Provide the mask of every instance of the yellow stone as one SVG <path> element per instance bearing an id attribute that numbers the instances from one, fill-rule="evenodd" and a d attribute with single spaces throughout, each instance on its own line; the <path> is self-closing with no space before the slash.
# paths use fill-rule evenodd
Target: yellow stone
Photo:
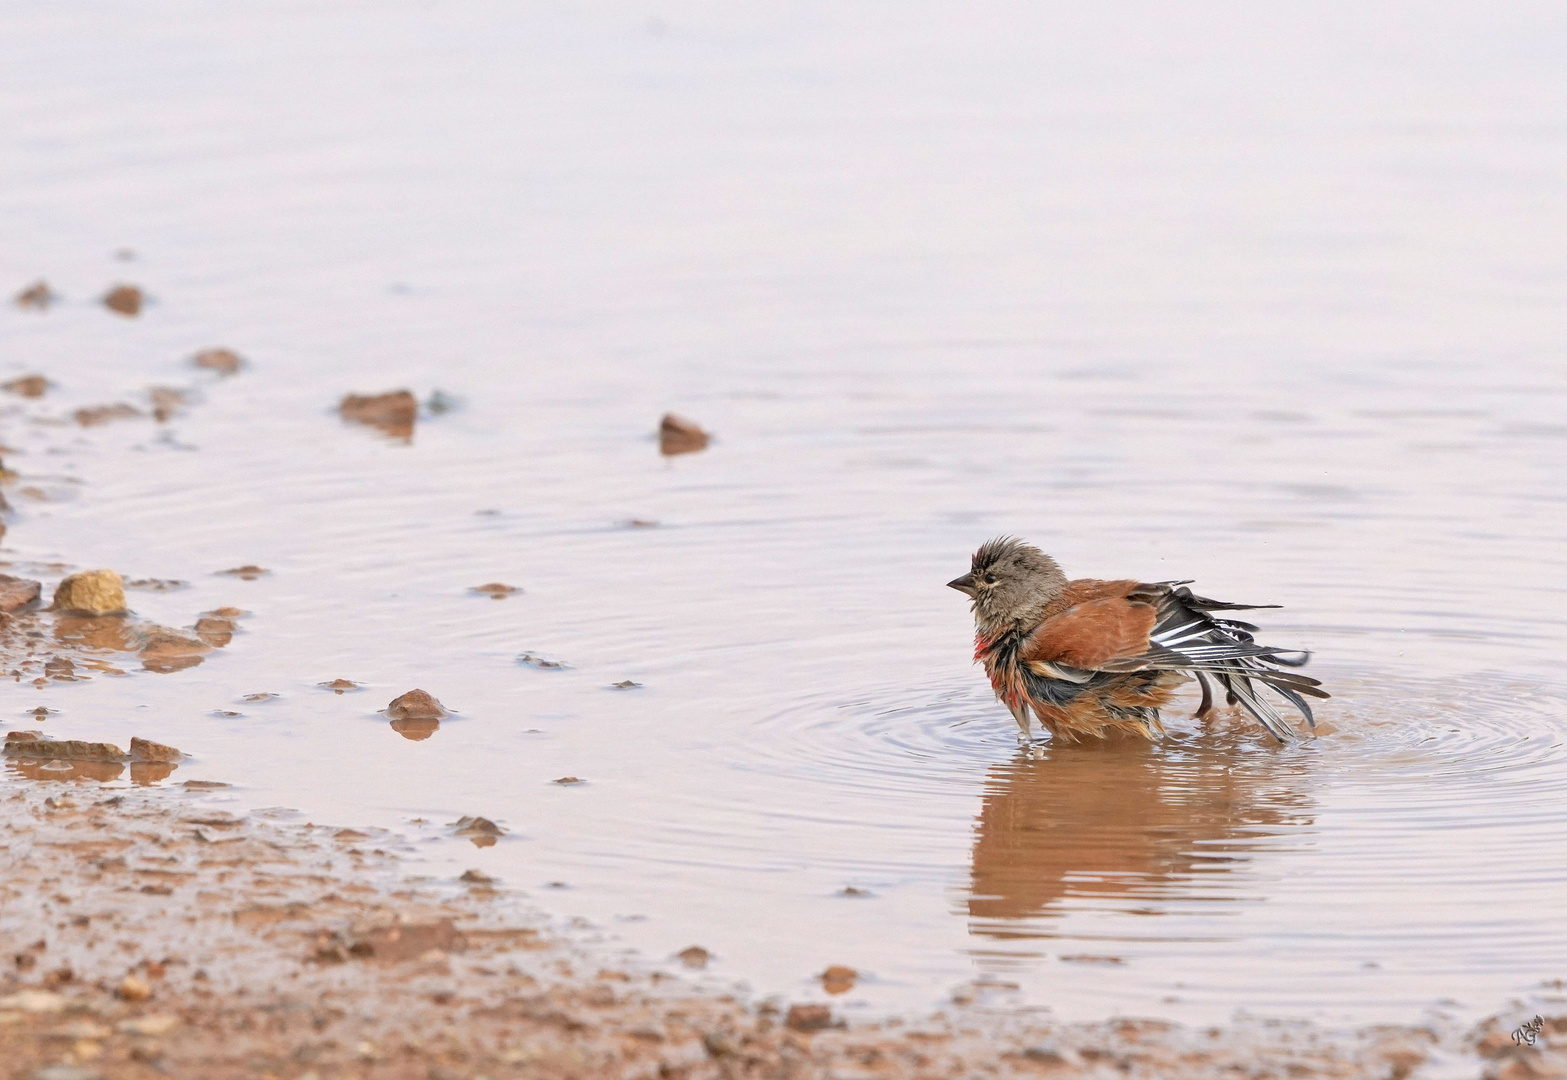
<path id="1" fill-rule="evenodd" d="M 79 572 L 68 576 L 60 582 L 55 591 L 53 605 L 54 609 L 94 616 L 125 613 L 126 607 L 122 576 L 111 569 L 98 569 Z"/>

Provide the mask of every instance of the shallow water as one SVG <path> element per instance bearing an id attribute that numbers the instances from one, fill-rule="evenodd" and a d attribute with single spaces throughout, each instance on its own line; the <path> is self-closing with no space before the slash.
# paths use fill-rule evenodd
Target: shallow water
<path id="1" fill-rule="evenodd" d="M 250 611 L 232 642 L 195 668 L 12 689 L 4 722 L 63 738 L 164 740 L 195 755 L 168 778 L 230 780 L 229 809 L 290 806 L 314 821 L 395 829 L 440 876 L 478 865 L 608 944 L 658 961 L 694 942 L 715 952 L 712 976 L 801 999 L 829 963 L 863 971 L 847 1008 L 925 1008 L 952 995 L 1088 1018 L 1117 1012 L 1212 1020 L 1243 1011 L 1353 1022 L 1494 1011 L 1567 970 L 1567 688 L 1563 682 L 1563 309 L 1567 116 L 1560 13 L 1544 6 L 1505 25 L 1465 8 L 1328 6 L 1286 15 L 1212 3 L 1177 18 L 1112 7 L 1052 16 L 1020 8 L 767 5 L 597 9 L 489 4 L 55 6 L 8 5 L 0 70 L 0 280 L 47 279 L 66 299 L 48 312 L 0 312 L 0 369 L 48 374 L 57 389 L 0 415 L 16 510 L 0 556 L 54 583 L 53 561 L 190 584 L 131 594 L 138 615 L 177 628 L 224 604 Z M 1206 731 L 1178 717 L 1166 744 L 1016 755 L 1012 725 L 973 666 L 964 598 L 942 587 L 985 537 L 1025 534 L 1080 576 L 1195 578 L 1208 596 L 1270 604 L 1264 640 L 1309 648 L 1330 691 L 1320 739 L 1279 749 L 1241 722 Z M 340 396 L 405 387 L 456 401 L 401 442 L 336 417 Z M 140 418 L 85 428 L 48 422 L 159 384 L 197 387 L 201 398 L 162 426 Z M 402 738 L 376 710 L 418 685 L 456 711 L 425 739 Z M 663 460 L 652 431 L 670 408 L 716 433 L 707 451 Z M 140 282 L 156 301 L 132 321 L 92 302 L 116 280 Z M 231 380 L 192 371 L 189 354 L 223 343 L 251 362 Z M 510 831 L 484 850 L 449 835 L 461 814 L 484 814 Z M 468 590 L 497 580 L 526 590 L 499 602 Z M 251 581 L 215 572 L 247 563 L 271 571 Z"/>

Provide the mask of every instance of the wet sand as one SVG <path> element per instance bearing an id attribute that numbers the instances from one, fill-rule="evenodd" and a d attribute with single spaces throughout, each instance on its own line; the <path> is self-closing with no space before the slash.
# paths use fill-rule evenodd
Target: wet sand
<path id="1" fill-rule="evenodd" d="M 1271 1020 L 1195 1029 L 1150 1019 L 1067 1025 L 971 1003 L 921 1018 L 849 1024 L 818 1006 L 756 1005 L 662 969 L 621 964 L 550 936 L 540 918 L 502 884 L 475 872 L 465 880 L 410 879 L 400 867 L 395 836 L 230 814 L 204 806 L 202 788 L 104 789 L 91 781 L 9 787 L 0 803 L 4 881 L 0 888 L 0 1045 L 11 1077 L 50 1080 L 179 1077 L 309 1078 L 648 1077 L 928 1078 L 965 1076 L 1378 1077 L 1473 1075 L 1512 1079 L 1567 1075 L 1567 1052 L 1544 1050 L 1549 1038 L 1567 1036 L 1567 1015 L 1546 1019 L 1539 1048 L 1515 1046 L 1501 1017 L 1468 1031 L 1389 1026 L 1338 1032 Z"/>

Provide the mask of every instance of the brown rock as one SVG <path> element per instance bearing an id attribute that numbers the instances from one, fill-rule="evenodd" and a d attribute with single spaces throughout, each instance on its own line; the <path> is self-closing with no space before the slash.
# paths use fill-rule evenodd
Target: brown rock
<path id="1" fill-rule="evenodd" d="M 259 577 L 269 575 L 270 571 L 253 564 L 247 564 L 242 566 L 219 571 L 215 573 L 224 576 L 234 576 L 246 581 L 255 580 Z"/>
<path id="2" fill-rule="evenodd" d="M 148 762 L 162 762 L 171 763 L 180 761 L 183 755 L 176 748 L 134 736 L 130 740 L 130 755 L 133 760 Z"/>
<path id="3" fill-rule="evenodd" d="M 103 304 L 116 313 L 130 317 L 138 316 L 144 301 L 144 294 L 139 287 L 133 285 L 119 284 L 103 297 Z"/>
<path id="4" fill-rule="evenodd" d="M 126 606 L 121 575 L 111 569 L 98 569 L 79 572 L 68 576 L 61 581 L 55 590 L 52 607 L 57 611 L 96 616 L 124 613 Z"/>
<path id="5" fill-rule="evenodd" d="M 104 405 L 85 407 L 75 411 L 72 416 L 80 426 L 86 427 L 95 426 L 119 419 L 133 418 L 142 415 L 139 410 L 126 403 L 113 403 Z"/>
<path id="6" fill-rule="evenodd" d="M 155 420 L 162 423 L 173 417 L 180 406 L 189 402 L 188 392 L 178 388 L 162 386 L 150 387 L 148 392 Z"/>
<path id="7" fill-rule="evenodd" d="M 210 616 L 201 616 L 194 625 L 195 634 L 205 645 L 220 649 L 230 643 L 237 627 L 233 619 Z"/>
<path id="8" fill-rule="evenodd" d="M 711 958 L 710 952 L 701 946 L 692 945 L 674 955 L 684 966 L 694 969 L 701 969 L 706 967 Z"/>
<path id="9" fill-rule="evenodd" d="M 837 995 L 845 993 L 852 989 L 856 983 L 858 976 L 857 970 L 850 967 L 839 965 L 834 965 L 829 967 L 823 972 L 821 977 L 823 988 L 828 994 Z"/>
<path id="10" fill-rule="evenodd" d="M 44 758 L 63 761 L 72 760 L 122 762 L 128 759 L 126 753 L 113 744 L 89 742 L 80 740 L 56 740 L 45 738 L 24 739 L 12 741 L 9 737 L 5 745 L 5 755 L 15 757 Z"/>
<path id="11" fill-rule="evenodd" d="M 456 836 L 471 840 L 478 848 L 493 846 L 498 838 L 506 831 L 489 819 L 475 816 L 464 816 L 454 823 Z"/>
<path id="12" fill-rule="evenodd" d="M 28 398 L 41 398 L 51 385 L 43 375 L 33 374 L 11 380 L 0 385 L 0 389 L 16 395 Z"/>
<path id="13" fill-rule="evenodd" d="M 708 446 L 711 436 L 695 423 L 671 413 L 666 413 L 661 420 L 660 429 L 660 452 L 667 456 L 700 451 Z"/>
<path id="14" fill-rule="evenodd" d="M 116 990 L 116 995 L 123 1000 L 130 1002 L 140 1002 L 149 999 L 152 995 L 152 988 L 147 982 L 133 975 L 127 975 L 121 982 Z"/>
<path id="15" fill-rule="evenodd" d="M 340 678 L 327 682 L 318 683 L 319 688 L 330 690 L 339 695 L 348 691 L 360 689 L 361 685 L 347 679 Z"/>
<path id="16" fill-rule="evenodd" d="M 347 395 L 340 404 L 339 411 L 344 419 L 373 426 L 391 436 L 404 439 L 411 437 L 417 416 L 418 404 L 413 394 L 406 389 L 377 395 Z"/>
<path id="17" fill-rule="evenodd" d="M 470 588 L 470 592 L 477 594 L 486 595 L 496 600 L 501 600 L 511 595 L 521 593 L 523 589 L 500 583 L 490 583 L 485 585 Z"/>
<path id="18" fill-rule="evenodd" d="M 575 776 L 567 776 L 556 779 L 554 783 L 567 786 L 585 783 L 585 781 Z"/>
<path id="19" fill-rule="evenodd" d="M 238 373 L 244 365 L 243 359 L 237 354 L 229 349 L 220 347 L 200 351 L 192 357 L 192 364 L 197 367 L 216 372 L 223 376 L 230 376 Z"/>
<path id="20" fill-rule="evenodd" d="M 0 613 L 8 614 L 37 601 L 41 593 L 41 584 L 36 581 L 0 574 Z"/>
<path id="21" fill-rule="evenodd" d="M 822 1004 L 796 1004 L 789 1008 L 785 1022 L 787 1027 L 798 1032 L 814 1032 L 835 1026 L 830 1007 Z"/>
<path id="22" fill-rule="evenodd" d="M 497 879 L 476 869 L 471 869 L 466 871 L 457 879 L 466 883 L 484 885 L 492 885 L 496 883 Z"/>
<path id="23" fill-rule="evenodd" d="M 427 692 L 420 689 L 414 689 L 396 698 L 387 706 L 386 713 L 393 720 L 438 720 L 450 715 L 440 702 Z"/>
<path id="24" fill-rule="evenodd" d="M 46 310 L 58 297 L 49 287 L 45 281 L 41 279 L 30 286 L 21 291 L 15 298 L 16 306 L 26 309 Z"/>

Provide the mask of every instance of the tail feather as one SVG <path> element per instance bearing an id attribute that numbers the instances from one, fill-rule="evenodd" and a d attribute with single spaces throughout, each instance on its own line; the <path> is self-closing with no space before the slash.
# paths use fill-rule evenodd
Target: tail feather
<path id="1" fill-rule="evenodd" d="M 1193 594 L 1185 582 L 1158 583 L 1159 619 L 1150 635 L 1150 649 L 1139 657 L 1124 662 L 1128 670 L 1137 667 L 1187 671 L 1200 678 L 1211 677 L 1224 688 L 1228 700 L 1243 707 L 1281 743 L 1296 740 L 1296 732 L 1257 684 L 1267 687 L 1300 712 L 1307 724 L 1315 729 L 1314 715 L 1305 697 L 1329 698 L 1317 680 L 1279 667 L 1299 667 L 1307 662 L 1310 653 L 1259 645 L 1253 636 L 1258 628 L 1247 622 L 1207 614 L 1214 611 L 1250 610 L 1278 605 L 1250 605 L 1226 603 Z"/>

